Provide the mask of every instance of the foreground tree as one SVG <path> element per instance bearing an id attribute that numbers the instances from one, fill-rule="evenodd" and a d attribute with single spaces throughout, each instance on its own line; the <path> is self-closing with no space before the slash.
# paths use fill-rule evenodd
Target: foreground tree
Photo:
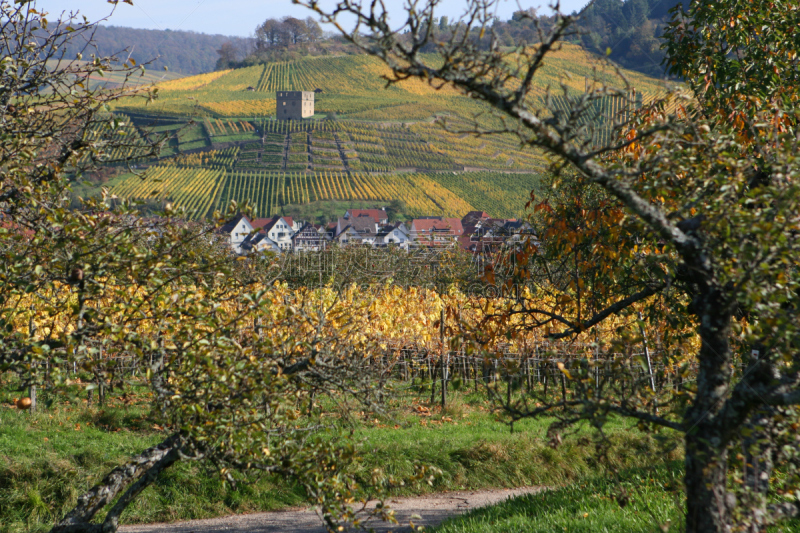
<path id="1" fill-rule="evenodd" d="M 13 373 L 31 394 L 19 407 L 34 407 L 36 387 L 66 395 L 74 384 L 89 381 L 86 391 L 102 403 L 106 388 L 125 386 L 128 376 L 118 373 L 119 360 L 144 370 L 161 424 L 170 430 L 168 438 L 111 471 L 101 482 L 79 497 L 76 506 L 52 530 L 57 532 L 116 531 L 121 513 L 165 470 L 180 460 L 203 460 L 234 484 L 252 471 L 281 475 L 305 487 L 311 500 L 320 505 L 330 528 L 338 519 L 355 517 L 346 503 L 354 498 L 355 482 L 342 468 L 355 456 L 355 449 L 320 420 L 313 398 L 335 392 L 370 403 L 371 385 L 354 352 L 370 352 L 371 346 L 345 337 L 346 328 L 333 330 L 329 313 L 333 303 L 308 294 L 292 301 L 274 296 L 267 277 L 254 286 L 243 279 L 227 249 L 216 244 L 212 226 L 185 222 L 185 214 L 168 205 L 159 218 L 140 219 L 134 205 L 109 197 L 85 200 L 78 210 L 70 210 L 70 185 L 101 164 L 125 164 L 159 155 L 159 142 L 150 143 L 108 109 L 120 98 L 155 97 L 149 88 L 92 89 L 91 81 L 111 71 L 133 77 L 141 70 L 130 60 L 90 56 L 93 23 L 71 19 L 50 22 L 33 2 L 0 0 L 0 182 L 0 371 Z M 83 40 L 87 48 L 75 58 L 64 56 L 67 42 Z"/>
<path id="2" fill-rule="evenodd" d="M 364 51 L 382 59 L 392 69 L 389 84 L 414 76 L 437 86 L 451 84 L 494 110 L 494 120 L 476 120 L 472 133 L 513 133 L 525 147 L 543 150 L 556 160 L 553 170 L 578 195 L 533 199 L 537 222 L 552 230 L 517 257 L 519 277 L 553 295 L 549 309 L 522 299 L 489 319 L 504 324 L 508 335 L 517 327 L 542 328 L 553 339 L 579 337 L 621 315 L 635 318 L 638 311 L 662 326 L 662 368 L 679 371 L 686 380 L 674 390 L 656 393 L 653 378 L 639 379 L 637 358 L 605 358 L 560 368 L 570 383 L 573 396 L 527 398 L 505 406 L 514 418 L 558 414 L 560 428 L 587 419 L 600 429 L 609 415 L 634 418 L 642 428 L 665 428 L 682 433 L 685 452 L 686 527 L 690 532 L 756 531 L 800 512 L 793 495 L 797 482 L 793 406 L 800 404 L 800 358 L 798 354 L 798 180 L 798 66 L 800 9 L 792 2 L 691 2 L 687 13 L 677 9 L 665 39 L 669 70 L 688 79 L 691 94 L 677 92 L 637 113 L 635 118 L 597 115 L 598 101 L 610 97 L 629 99 L 631 88 L 621 76 L 618 88 L 596 84 L 583 95 L 563 89 L 569 110 L 548 110 L 534 93 L 537 74 L 570 31 L 573 17 L 558 15 L 552 31 L 540 33 L 538 46 L 504 52 L 491 27 L 496 1 L 470 0 L 457 32 L 443 43 L 431 32 L 440 2 L 408 2 L 404 23 L 392 27 L 383 4 L 343 0 L 331 11 L 315 0 L 297 2 L 314 10 Z M 593 125 L 614 123 L 618 141 L 599 147 Z M 638 336 L 636 322 L 611 333 L 621 346 Z M 440 61 L 427 62 L 420 51 L 434 45 Z M 488 35 L 493 42 L 488 48 L 479 44 Z M 773 469 L 783 474 L 776 482 Z"/>

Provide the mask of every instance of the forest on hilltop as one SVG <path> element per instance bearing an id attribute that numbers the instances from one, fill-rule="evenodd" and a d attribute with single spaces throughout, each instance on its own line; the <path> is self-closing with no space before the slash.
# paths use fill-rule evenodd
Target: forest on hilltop
<path id="1" fill-rule="evenodd" d="M 610 59 L 627 68 L 657 77 L 664 77 L 663 56 L 661 38 L 663 30 L 670 17 L 670 9 L 681 3 L 686 4 L 686 0 L 598 0 L 585 9 L 568 39 L 599 55 L 609 55 Z M 325 37 L 313 19 L 302 21 L 288 16 L 280 20 L 268 19 L 255 29 L 253 45 L 249 53 L 237 62 L 233 44 L 221 48 L 217 69 L 248 66 L 276 61 L 296 60 L 303 56 L 336 53 L 356 53 L 339 38 Z M 538 13 L 535 8 L 515 12 L 507 22 L 496 18 L 491 28 L 499 38 L 500 44 L 508 47 L 537 42 L 539 37 L 537 27 L 546 30 L 551 28 L 555 17 Z M 460 31 L 461 26 L 452 23 L 446 15 L 433 20 L 435 38 L 421 51 L 436 52 L 433 42 L 446 41 L 451 35 Z M 478 35 L 476 30 L 475 40 L 483 41 L 487 49 L 491 44 L 492 34 Z"/>
<path id="2" fill-rule="evenodd" d="M 218 57 L 217 51 L 225 44 L 238 50 L 243 55 L 247 54 L 250 39 L 245 38 L 206 34 L 189 31 L 140 29 L 115 26 L 98 26 L 94 35 L 94 42 L 91 50 L 82 51 L 83 56 L 87 57 L 92 52 L 101 57 L 119 56 L 121 60 L 126 58 L 128 54 L 125 50 L 129 50 L 132 57 L 139 63 L 153 62 L 148 65 L 149 70 L 163 70 L 166 66 L 170 71 L 188 75 L 198 74 L 214 70 Z M 75 39 L 67 43 L 65 50 L 65 57 L 72 58 L 86 46 L 85 40 Z"/>
<path id="3" fill-rule="evenodd" d="M 197 33 L 189 31 L 136 29 L 116 26 L 99 26 L 94 36 L 97 55 L 113 56 L 129 48 L 136 62 L 152 61 L 148 68 L 162 70 L 165 66 L 171 71 L 188 75 L 270 62 L 296 60 L 309 55 L 333 55 L 357 53 L 339 38 L 326 35 L 317 26 L 311 39 L 281 39 L 280 26 L 304 25 L 309 28 L 309 21 L 285 18 L 281 20 L 269 19 L 255 25 L 253 38 L 234 37 Z M 610 58 L 624 67 L 658 77 L 664 76 L 660 38 L 671 8 L 686 0 L 599 0 L 586 10 L 576 27 L 580 33 L 570 39 L 595 54 L 606 55 L 607 48 L 611 50 Z M 532 43 L 537 41 L 536 23 L 548 28 L 552 18 L 532 10 L 516 12 L 507 22 L 496 19 L 493 27 L 504 45 L 510 46 L 524 42 Z M 447 33 L 456 29 L 444 15 L 436 21 L 436 32 Z M 66 51 L 66 57 L 72 57 L 80 50 L 81 42 L 72 41 Z"/>

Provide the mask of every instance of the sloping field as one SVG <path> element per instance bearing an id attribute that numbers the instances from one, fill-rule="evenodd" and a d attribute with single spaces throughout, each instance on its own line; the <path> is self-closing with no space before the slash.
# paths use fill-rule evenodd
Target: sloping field
<path id="1" fill-rule="evenodd" d="M 493 124 L 484 105 L 447 86 L 438 90 L 417 79 L 386 86 L 387 67 L 379 60 L 363 55 L 328 57 L 314 57 L 205 74 L 159 83 L 159 99 L 146 105 L 136 99 L 119 104 L 116 113 L 127 112 L 142 134 L 151 126 L 160 133 L 174 133 L 160 159 L 148 172 L 145 181 L 133 176 L 116 183 L 112 192 L 128 198 L 174 202 L 194 210 L 194 217 L 203 217 L 233 201 L 253 203 L 261 217 L 279 213 L 282 206 L 331 201 L 380 202 L 403 201 L 408 215 L 441 215 L 460 216 L 473 209 L 485 210 L 498 217 L 519 217 L 546 164 L 545 158 L 510 135 L 476 136 L 448 131 L 429 119 L 445 117 L 451 130 L 470 130 L 468 119 L 479 116 L 482 124 Z M 567 97 L 581 95 L 592 78 L 621 85 L 612 67 L 575 45 L 567 44 L 549 57 L 536 79 L 530 102 L 536 107 L 548 103 L 553 114 L 567 111 Z M 276 92 L 283 90 L 315 90 L 316 120 L 274 121 Z M 596 102 L 597 118 L 588 118 L 586 132 L 599 142 L 607 141 L 612 133 L 608 117 L 620 117 L 633 109 L 623 98 L 610 96 Z M 634 72 L 623 72 L 636 94 L 637 106 L 665 92 L 664 83 Z M 338 120 L 320 120 L 322 113 L 336 113 Z"/>
<path id="2" fill-rule="evenodd" d="M 122 104 L 118 107 L 127 111 L 180 115 L 196 114 L 215 117 L 267 117 L 275 114 L 275 92 L 282 90 L 322 90 L 316 94 L 316 113 L 334 112 L 347 118 L 378 121 L 410 121 L 427 120 L 436 113 L 470 117 L 485 110 L 482 105 L 447 86 L 438 90 L 419 80 L 409 80 L 387 87 L 384 76 L 388 74 L 388 68 L 377 59 L 363 55 L 330 57 L 309 57 L 296 61 L 269 64 L 206 74 L 160 84 L 159 99 L 146 106 L 141 101 Z M 615 78 L 610 68 L 576 45 L 564 44 L 562 49 L 553 53 L 540 72 L 532 98 L 541 98 L 549 87 L 555 91 L 563 82 L 576 92 L 584 91 L 585 77 L 597 76 L 610 82 Z M 625 72 L 631 84 L 643 95 L 654 95 L 664 91 L 660 81 L 632 72 Z"/>
<path id="3" fill-rule="evenodd" d="M 122 180 L 112 188 L 112 193 L 125 198 L 143 200 L 170 201 L 193 211 L 193 218 L 201 218 L 211 213 L 215 208 L 224 209 L 232 199 L 241 204 L 248 200 L 255 207 L 259 216 L 269 216 L 280 212 L 280 206 L 331 200 L 388 202 L 396 199 L 406 203 L 407 214 L 414 216 L 434 215 L 461 216 L 474 209 L 490 210 L 494 216 L 520 216 L 529 191 L 537 185 L 538 177 L 532 174 L 501 174 L 489 172 L 424 174 L 418 173 L 386 174 L 348 173 L 332 171 L 308 172 L 281 172 L 250 170 L 226 170 L 218 167 L 213 169 L 190 166 L 158 165 L 149 169 L 143 177 L 132 175 Z"/>

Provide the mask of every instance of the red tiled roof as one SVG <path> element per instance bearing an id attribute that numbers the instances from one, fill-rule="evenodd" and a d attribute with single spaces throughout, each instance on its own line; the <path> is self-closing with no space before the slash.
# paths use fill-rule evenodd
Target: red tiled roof
<path id="1" fill-rule="evenodd" d="M 259 230 L 261 232 L 265 233 L 269 232 L 272 228 L 281 218 L 288 223 L 291 228 L 292 224 L 292 220 L 291 217 L 282 217 L 277 215 L 270 218 L 261 218 L 253 220 L 251 224 L 254 228 Z"/>
<path id="2" fill-rule="evenodd" d="M 379 209 L 349 209 L 348 212 L 352 218 L 366 216 L 370 217 L 374 219 L 376 223 L 380 222 L 382 220 L 388 219 L 388 215 L 385 210 Z"/>
<path id="3" fill-rule="evenodd" d="M 412 223 L 412 232 L 428 234 L 434 232 L 445 233 L 456 236 L 463 235 L 464 230 L 460 219 L 454 218 L 439 218 L 414 219 Z"/>
<path id="4" fill-rule="evenodd" d="M 276 217 L 271 217 L 273 218 L 262 218 L 254 219 L 254 220 L 250 222 L 254 229 L 259 229 L 259 230 L 263 229 L 266 225 L 273 221 Z"/>
<path id="5" fill-rule="evenodd" d="M 475 221 L 483 219 L 490 218 L 490 216 L 488 213 L 481 211 L 469 211 L 462 219 L 462 221 L 468 220 Z"/>

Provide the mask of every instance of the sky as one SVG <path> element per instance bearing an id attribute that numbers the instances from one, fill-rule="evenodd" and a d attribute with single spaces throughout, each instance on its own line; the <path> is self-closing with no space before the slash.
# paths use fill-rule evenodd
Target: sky
<path id="1" fill-rule="evenodd" d="M 189 30 L 196 32 L 234 36 L 250 36 L 258 24 L 269 18 L 279 18 L 286 16 L 305 18 L 312 14 L 309 10 L 292 4 L 290 0 L 134 0 L 133 6 L 120 2 L 114 13 L 104 24 L 137 28 L 156 29 Z M 39 0 L 36 6 L 49 12 L 52 19 L 65 10 L 78 10 L 92 21 L 99 20 L 109 15 L 113 7 L 104 0 Z M 520 6 L 525 9 L 532 7 L 544 10 L 550 2 L 546 0 L 500 0 L 497 16 L 506 21 Z M 440 15 L 446 15 L 453 21 L 463 10 L 464 0 L 443 0 Z M 561 10 L 568 13 L 583 7 L 588 0 L 561 0 Z M 387 0 L 387 5 L 400 5 L 400 0 Z"/>

